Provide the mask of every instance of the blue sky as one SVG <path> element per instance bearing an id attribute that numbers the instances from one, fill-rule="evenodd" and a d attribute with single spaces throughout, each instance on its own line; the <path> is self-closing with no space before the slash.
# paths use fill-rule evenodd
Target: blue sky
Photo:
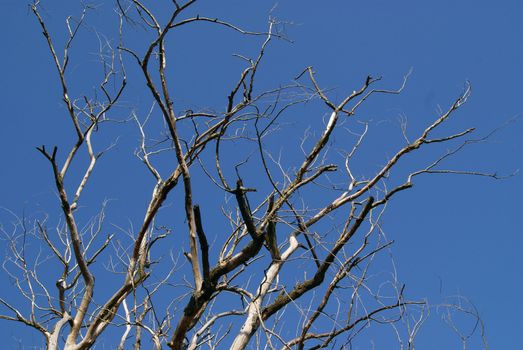
<path id="1" fill-rule="evenodd" d="M 462 90 L 466 80 L 472 83 L 472 97 L 456 114 L 446 130 L 454 131 L 475 126 L 478 136 L 485 135 L 523 113 L 521 98 L 523 75 L 523 3 L 519 1 L 378 1 L 313 1 L 281 0 L 273 10 L 273 16 L 289 22 L 285 31 L 293 42 L 275 41 L 270 48 L 260 79 L 261 86 L 272 86 L 289 81 L 306 66 L 313 66 L 322 85 L 333 89 L 331 95 L 335 100 L 356 88 L 367 75 L 382 76 L 386 87 L 398 87 L 405 72 L 414 69 L 405 91 L 399 96 L 371 100 L 361 118 L 373 121 L 377 133 L 391 133 L 401 137 L 397 119 L 405 116 L 413 135 L 436 116 L 438 106 L 447 107 Z M 393 251 L 400 277 L 406 284 L 410 294 L 438 302 L 442 296 L 460 294 L 469 298 L 477 307 L 486 324 L 490 349 L 523 349 L 520 294 L 523 284 L 521 200 L 523 181 L 519 175 L 500 181 L 476 177 L 444 176 L 420 177 L 413 189 L 398 196 L 388 208 L 382 224 L 388 236 L 396 241 Z M 3 158 L 0 174 L 0 205 L 20 215 L 56 211 L 57 203 L 48 165 L 35 149 L 38 145 L 66 144 L 69 127 L 59 96 L 60 91 L 40 29 L 24 1 L 5 0 L 0 18 L 3 52 L 0 58 L 3 79 L 0 110 L 3 119 L 0 135 Z M 252 42 L 226 31 L 204 27 L 180 32 L 174 37 L 173 64 L 177 78 L 174 84 L 175 100 L 186 108 L 223 106 L 227 78 L 238 71 L 238 61 L 230 54 L 252 50 Z M 86 204 L 93 212 L 105 198 L 116 199 L 111 211 L 120 221 L 142 215 L 152 185 L 143 168 L 131 155 L 138 137 L 115 127 L 112 134 L 101 138 L 107 145 L 115 135 L 120 137 L 119 146 L 100 163 L 100 175 L 92 180 L 97 184 L 86 196 Z M 457 156 L 451 165 L 461 169 L 509 174 L 523 167 L 522 121 L 515 119 L 484 143 L 474 146 Z M 230 20 L 250 29 L 264 30 L 274 1 L 202 1 L 194 12 Z M 64 16 L 79 11 L 72 1 L 44 2 L 47 11 L 46 18 L 53 33 L 64 39 Z M 91 89 L 94 56 L 75 55 L 76 46 L 72 54 L 74 89 Z M 115 28 L 107 25 L 113 5 L 111 1 L 97 1 L 100 7 L 88 20 L 89 25 L 111 36 Z M 429 323 L 419 337 L 419 349 L 442 349 L 449 344 L 451 337 L 436 338 L 437 331 L 448 332 Z M 141 81 L 130 72 L 130 85 L 123 103 L 145 110 L 150 96 L 140 93 Z M 15 338 L 25 336 L 23 330 L 10 330 L 15 326 L 3 322 L 0 333 L 12 349 L 16 346 Z M 79 37 L 78 53 L 96 49 L 96 38 L 91 30 Z M 130 30 L 127 43 L 131 46 L 144 39 L 142 32 Z M 384 156 L 392 154 L 394 144 L 381 144 Z M 2 295 L 10 296 L 11 288 L 2 288 Z M 117 112 L 124 116 L 130 109 L 123 108 Z M 4 287 L 8 279 L 0 277 Z M 122 203 L 139 203 L 133 207 Z"/>

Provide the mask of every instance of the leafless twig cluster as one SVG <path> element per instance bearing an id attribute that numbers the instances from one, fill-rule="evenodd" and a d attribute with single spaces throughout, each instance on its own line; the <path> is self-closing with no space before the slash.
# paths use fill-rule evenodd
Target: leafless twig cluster
<path id="1" fill-rule="evenodd" d="M 391 198 L 412 187 L 417 176 L 436 173 L 477 175 L 499 178 L 494 174 L 443 168 L 444 162 L 469 144 L 472 128 L 442 136 L 445 124 L 470 96 L 470 85 L 429 125 L 414 137 L 403 128 L 405 143 L 372 173 L 363 175 L 355 160 L 367 140 L 369 124 L 358 118 L 359 109 L 376 96 L 400 94 L 409 79 L 407 74 L 399 89 L 380 89 L 380 78 L 368 76 L 355 91 L 336 101 L 323 89 L 313 68 L 308 66 L 292 83 L 261 92 L 257 87 L 261 64 L 272 40 L 285 39 L 276 20 L 270 19 L 266 32 L 252 32 L 222 19 L 196 15 L 192 9 L 197 0 L 172 1 L 166 21 L 144 2 L 117 0 L 118 45 L 105 42 L 100 56 L 104 74 L 95 96 L 70 96 L 68 74 L 71 49 L 90 9 L 87 5 L 78 20 L 66 19 L 68 38 L 63 48 L 56 47 L 37 0 L 30 6 L 46 39 L 60 84 L 63 99 L 76 141 L 70 149 L 37 147 L 52 171 L 64 221 L 51 230 L 47 220 L 16 219 L 12 230 L 2 229 L 11 249 L 3 266 L 27 307 L 20 308 L 8 300 L 0 299 L 2 319 L 20 322 L 39 331 L 44 336 L 47 349 L 89 349 L 110 328 L 118 334 L 117 348 L 194 349 L 245 348 L 316 349 L 335 346 L 348 348 L 371 325 L 388 324 L 404 349 L 412 349 L 427 307 L 424 301 L 408 299 L 403 285 L 394 277 L 383 278 L 374 267 L 393 242 L 383 234 L 380 219 Z M 154 104 L 144 117 L 134 110 L 131 117 L 141 137 L 136 154 L 155 181 L 141 225 L 126 232 L 130 244 L 123 244 L 104 229 L 105 205 L 97 216 L 86 223 L 80 218 L 82 195 L 103 152 L 96 150 L 92 136 L 105 126 L 125 92 L 127 81 L 126 69 L 137 69 Z M 224 98 L 224 110 L 182 110 L 172 95 L 168 48 L 171 33 L 198 22 L 219 26 L 245 36 L 262 39 L 254 57 L 238 56 L 245 66 Z M 277 155 L 277 137 L 293 131 L 282 122 L 296 107 L 320 102 L 327 114 L 321 130 L 307 133 L 302 142 L 299 157 L 285 157 L 291 164 Z M 454 146 L 420 168 L 408 169 L 399 166 L 405 157 L 443 143 Z M 126 47 L 125 26 L 140 26 L 152 36 L 150 43 L 138 50 Z M 219 212 L 211 214 L 210 199 L 196 194 L 203 177 L 225 199 Z M 184 227 L 175 227 L 159 215 L 169 199 L 183 214 Z M 80 161 L 79 152 L 86 152 L 88 161 L 78 184 L 67 178 L 72 164 Z M 172 247 L 172 259 L 156 256 L 153 246 L 172 239 L 180 245 Z M 43 242 L 42 252 L 36 259 L 25 254 L 29 239 Z M 108 261 L 105 272 L 114 274 L 109 283 L 99 284 L 97 261 Z M 61 271 L 41 273 L 48 259 L 60 263 Z M 149 125 L 159 120 L 166 131 L 150 137 Z M 170 170 L 157 166 L 159 156 L 169 158 Z M 464 343 L 468 338 L 447 318 Z M 99 288 L 105 291 L 101 299 L 93 292 Z"/>

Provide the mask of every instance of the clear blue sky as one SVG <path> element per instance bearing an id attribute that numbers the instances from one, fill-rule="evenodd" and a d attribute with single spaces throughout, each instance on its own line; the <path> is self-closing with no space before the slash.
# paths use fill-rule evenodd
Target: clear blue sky
<path id="1" fill-rule="evenodd" d="M 372 100 L 364 118 L 375 121 L 378 129 L 381 121 L 389 121 L 387 132 L 400 133 L 396 121 L 400 115 L 406 116 L 413 133 L 435 117 L 438 106 L 444 108 L 462 91 L 464 82 L 470 80 L 474 89 L 470 100 L 456 115 L 448 130 L 476 127 L 479 135 L 484 135 L 523 112 L 521 83 L 523 79 L 523 2 L 514 0 L 496 2 L 483 0 L 441 1 L 313 1 L 281 0 L 272 15 L 289 22 L 287 33 L 294 43 L 277 42 L 270 47 L 261 82 L 267 86 L 289 81 L 306 66 L 314 66 L 322 85 L 335 89 L 332 96 L 340 96 L 358 86 L 367 74 L 384 76 L 385 86 L 398 87 L 403 75 L 412 67 L 413 73 L 402 96 Z M 384 229 L 396 242 L 393 252 L 400 276 L 413 296 L 426 297 L 437 302 L 441 295 L 460 294 L 469 298 L 477 307 L 486 324 L 490 349 L 523 349 L 521 292 L 523 288 L 522 179 L 520 175 L 502 181 L 458 176 L 437 176 L 420 179 L 413 189 L 393 200 L 384 219 Z M 59 97 L 60 90 L 41 31 L 24 0 L 4 0 L 0 17 L 2 44 L 0 63 L 2 68 L 0 145 L 3 155 L 0 170 L 0 206 L 18 213 L 56 210 L 56 201 L 49 167 L 34 147 L 62 142 L 70 127 Z M 217 32 L 210 30 L 185 31 L 177 38 L 174 63 L 180 66 L 175 89 L 176 100 L 188 107 L 222 106 L 227 75 L 238 71 L 238 63 L 230 54 L 251 48 L 249 41 L 221 30 Z M 101 184 L 85 199 L 93 208 L 105 198 L 116 198 L 113 213 L 120 217 L 142 216 L 144 204 L 129 208 L 121 203 L 144 203 L 150 193 L 150 178 L 142 172 L 146 186 L 134 186 L 140 179 L 118 173 L 121 163 L 133 162 L 132 151 L 138 137 L 121 134 L 121 145 L 99 165 L 105 177 L 93 178 Z M 488 143 L 476 146 L 459 155 L 453 164 L 456 168 L 508 174 L 523 167 L 523 121 L 515 121 L 494 135 Z M 274 1 L 202 1 L 196 12 L 229 20 L 250 29 L 263 30 Z M 46 17 L 54 34 L 64 38 L 64 17 L 79 10 L 74 1 L 42 1 L 48 11 Z M 72 67 L 78 88 L 90 89 L 92 57 L 75 57 L 73 49 Z M 112 1 L 97 1 L 101 6 L 87 22 L 94 27 L 113 35 L 103 19 L 111 17 Z M 16 338 L 24 336 L 23 328 L 3 322 L 0 326 L 4 347 L 15 348 Z M 145 107 L 150 96 L 139 95 L 140 82 L 131 81 L 124 103 Z M 443 349 L 429 323 L 419 337 L 419 349 Z M 79 38 L 81 44 L 96 49 L 93 33 L 88 31 Z M 0 296 L 9 296 L 12 291 L 3 275 Z M 143 34 L 130 32 L 128 42 Z M 114 176 L 117 183 L 106 182 L 108 176 Z M 132 169 L 142 169 L 137 163 Z M 2 253 L 5 244 L 0 241 Z"/>

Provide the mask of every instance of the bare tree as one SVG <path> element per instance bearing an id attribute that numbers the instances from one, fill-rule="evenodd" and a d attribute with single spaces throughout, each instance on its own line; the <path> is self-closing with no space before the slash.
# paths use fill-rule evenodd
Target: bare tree
<path id="1" fill-rule="evenodd" d="M 391 243 L 381 228 L 380 219 L 391 198 L 412 187 L 417 176 L 433 174 L 462 174 L 499 178 L 494 174 L 445 168 L 446 160 L 480 139 L 471 139 L 474 128 L 445 133 L 445 124 L 470 97 L 471 87 L 467 82 L 462 92 L 428 125 L 414 136 L 402 123 L 404 145 L 395 150 L 386 146 L 387 140 L 378 140 L 392 156 L 372 170 L 356 167 L 371 125 L 357 116 L 360 109 L 375 96 L 399 94 L 406 87 L 408 73 L 396 89 L 381 88 L 381 78 L 367 76 L 354 91 L 336 101 L 321 85 L 314 69 L 308 66 L 289 83 L 264 90 L 258 88 L 257 78 L 271 69 L 260 67 L 272 40 L 286 40 L 282 23 L 271 17 L 264 31 L 255 32 L 218 18 L 202 16 L 193 10 L 196 0 L 172 1 L 168 15 L 138 0 L 116 0 L 115 27 L 119 28 L 117 38 L 112 41 L 98 34 L 102 78 L 92 95 L 70 94 L 70 51 L 80 31 L 86 30 L 86 15 L 100 10 L 86 4 L 80 16 L 66 18 L 67 41 L 58 47 L 48 27 L 40 0 L 30 6 L 47 43 L 75 140 L 69 148 L 43 145 L 37 149 L 49 164 L 62 212 L 55 226 L 50 217 L 32 219 L 15 216 L 11 227 L 3 226 L 2 233 L 9 243 L 9 253 L 2 266 L 24 301 L 1 300 L 1 318 L 34 328 L 43 335 L 47 349 L 87 349 L 103 339 L 119 349 L 162 348 L 178 349 L 223 348 L 317 349 L 329 347 L 348 348 L 359 338 L 384 324 L 403 349 L 414 349 L 414 339 L 430 310 L 424 300 L 409 299 L 394 273 L 381 274 Z M 139 227 L 108 229 L 105 204 L 96 216 L 87 219 L 80 204 L 85 188 L 96 192 L 96 183 L 89 182 L 99 160 L 112 146 L 99 150 L 94 136 L 119 118 L 130 71 L 152 99 L 148 113 L 132 109 L 125 125 L 133 124 L 141 137 L 135 153 L 154 180 L 150 198 Z M 200 23 L 220 27 L 259 42 L 258 52 L 251 57 L 237 55 L 243 65 L 224 99 L 223 111 L 204 107 L 190 109 L 177 102 L 169 68 L 169 43 L 173 33 Z M 402 160 L 429 147 L 442 147 L 442 155 L 414 164 Z M 299 140 L 300 114 L 316 104 L 313 110 L 323 110 Z M 127 28 L 146 32 L 150 42 L 138 48 Z M 40 244 L 41 253 L 36 256 L 26 254 L 29 241 Z M 468 337 L 455 323 L 450 323 L 465 345 Z M 278 141 L 287 136 L 296 149 L 281 150 L 289 144 Z M 60 265 L 61 269 L 45 269 L 51 261 Z M 175 212 L 170 218 L 163 211 Z M 117 181 L 109 176 L 102 181 Z"/>

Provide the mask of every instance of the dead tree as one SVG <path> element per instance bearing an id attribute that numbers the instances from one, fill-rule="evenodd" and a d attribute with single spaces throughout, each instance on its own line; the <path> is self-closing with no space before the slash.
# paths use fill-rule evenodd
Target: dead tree
<path id="1" fill-rule="evenodd" d="M 225 349 L 267 348 L 295 349 L 351 346 L 371 326 L 388 325 L 404 348 L 410 348 L 428 309 L 424 301 L 407 298 L 404 285 L 391 276 L 376 282 L 373 270 L 382 253 L 394 243 L 382 233 L 380 218 L 389 201 L 414 185 L 417 176 L 442 173 L 498 177 L 493 174 L 445 168 L 445 161 L 476 141 L 470 138 L 474 128 L 445 133 L 445 124 L 470 97 L 469 83 L 447 108 L 415 136 L 403 128 L 405 143 L 397 149 L 386 149 L 392 156 L 372 171 L 358 169 L 358 160 L 371 125 L 358 116 L 361 107 L 379 95 L 396 95 L 404 89 L 409 74 L 397 89 L 382 89 L 380 77 L 367 76 L 354 91 L 335 101 L 321 85 L 313 68 L 308 66 L 289 83 L 260 91 L 257 80 L 271 69 L 260 67 L 272 40 L 286 40 L 279 21 L 271 18 L 265 31 L 255 32 L 221 19 L 200 14 L 193 8 L 197 0 L 173 1 L 159 13 L 157 6 L 134 0 L 115 2 L 117 35 L 114 41 L 100 38 L 100 58 L 103 76 L 95 94 L 71 96 L 69 72 L 71 48 L 91 11 L 103 11 L 86 5 L 80 17 L 67 17 L 65 45 L 58 47 L 49 28 L 40 0 L 30 6 L 47 43 L 75 140 L 70 148 L 43 145 L 38 148 L 52 173 L 63 220 L 51 230 L 51 218 L 15 219 L 12 230 L 2 229 L 9 242 L 9 254 L 3 265 L 14 288 L 24 297 L 25 305 L 1 298 L 1 318 L 34 328 L 43 335 L 47 349 L 88 349 L 102 339 L 115 348 Z M 110 153 L 95 146 L 95 135 L 105 129 L 125 95 L 130 70 L 142 77 L 138 81 L 152 101 L 148 114 L 132 110 L 124 125 L 133 124 L 141 137 L 136 154 L 154 180 L 149 201 L 139 227 L 127 230 L 127 237 L 116 239 L 106 227 L 105 203 L 99 214 L 88 220 L 81 213 L 82 194 L 89 183 L 89 190 L 96 191 L 96 183 L 89 182 L 101 156 Z M 225 108 L 219 111 L 205 106 L 189 109 L 177 102 L 168 63 L 172 54 L 168 50 L 172 33 L 201 24 L 217 26 L 259 42 L 259 51 L 251 57 L 238 55 L 243 65 L 223 100 Z M 299 143 L 280 142 L 284 138 L 298 139 L 305 105 L 320 104 L 324 114 L 307 117 L 314 121 Z M 415 168 L 406 160 L 412 154 L 444 145 L 442 154 Z M 40 242 L 45 253 L 35 259 L 24 253 L 29 240 Z M 127 26 L 148 32 L 149 43 L 136 45 Z M 61 266 L 60 270 L 43 272 L 49 258 Z M 74 164 L 75 169 L 84 168 L 79 181 L 68 177 Z M 177 213 L 172 221 L 160 212 L 168 205 Z M 207 197 L 197 193 L 201 187 L 210 188 Z M 103 274 L 112 276 L 100 284 Z"/>

